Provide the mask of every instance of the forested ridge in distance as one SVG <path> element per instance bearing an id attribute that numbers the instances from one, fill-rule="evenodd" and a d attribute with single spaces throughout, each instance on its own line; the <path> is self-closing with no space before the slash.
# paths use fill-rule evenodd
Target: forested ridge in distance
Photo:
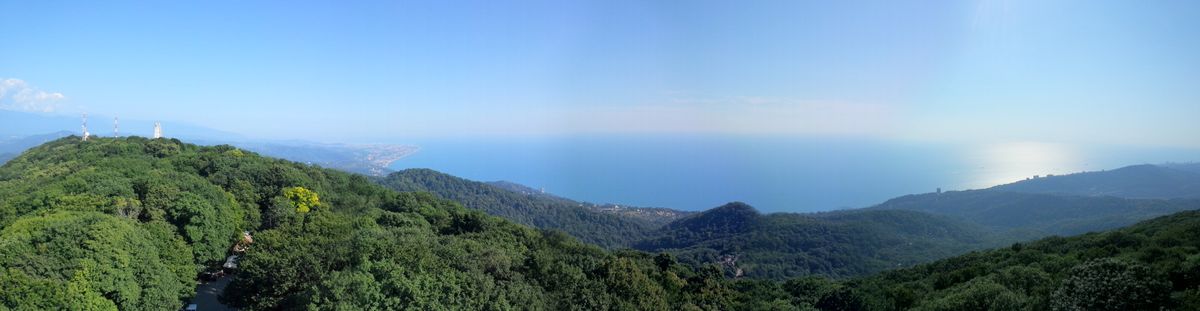
<path id="1" fill-rule="evenodd" d="M 624 214 L 606 214 L 583 203 L 510 185 L 507 189 L 426 169 L 407 169 L 376 180 L 397 191 L 427 191 L 471 208 L 537 228 L 560 230 L 583 241 L 611 249 L 632 248 L 645 251 L 670 253 L 683 262 L 695 265 L 716 264 L 729 276 L 782 280 L 803 276 L 854 277 L 913 265 L 981 249 L 1054 235 L 1073 235 L 1128 226 L 1142 220 L 1186 210 L 1200 209 L 1200 200 L 1190 198 L 1196 192 L 1184 185 L 1200 180 L 1200 174 L 1161 166 L 1139 165 L 1115 170 L 1039 178 L 981 190 L 943 192 L 902 196 L 868 208 L 818 213 L 780 213 L 762 214 L 749 205 L 736 202 L 698 213 L 669 213 L 670 218 L 653 221 Z M 1167 189 L 1154 198 L 1124 198 L 1111 195 L 1147 193 L 1143 191 L 1109 191 L 1098 195 L 1089 184 L 1108 185 L 1107 189 Z M 1066 191 L 1050 187 L 1064 184 L 1086 190 Z"/>

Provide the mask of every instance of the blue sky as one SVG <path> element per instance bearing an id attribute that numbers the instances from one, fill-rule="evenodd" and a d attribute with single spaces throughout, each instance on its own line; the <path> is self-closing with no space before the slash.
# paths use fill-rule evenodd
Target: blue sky
<path id="1" fill-rule="evenodd" d="M 186 122 L 263 138 L 305 138 L 328 141 L 362 141 L 452 137 L 527 137 L 622 134 L 757 135 L 843 137 L 922 142 L 1023 141 L 1200 148 L 1200 11 L 1200 1 L 635 1 L 322 2 L 314 1 L 99 2 L 0 1 L 0 108 L 65 114 L 88 113 Z"/>

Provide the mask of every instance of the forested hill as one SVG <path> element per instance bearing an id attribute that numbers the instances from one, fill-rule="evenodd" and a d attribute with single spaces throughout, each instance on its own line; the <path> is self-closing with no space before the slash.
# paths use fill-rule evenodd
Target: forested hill
<path id="1" fill-rule="evenodd" d="M 525 195 L 530 195 L 554 199 L 558 199 L 570 201 L 570 200 L 544 191 L 540 189 L 536 189 L 522 184 L 508 181 L 492 181 L 483 183 L 502 189 Z"/>
<path id="2" fill-rule="evenodd" d="M 799 214 L 779 213 L 763 215 L 744 203 L 735 202 L 681 219 L 665 226 L 648 239 L 633 244 L 634 248 L 654 252 L 668 252 L 674 254 L 682 261 L 697 264 L 720 262 L 729 275 L 780 280 L 799 276 L 818 275 L 834 277 L 859 276 L 894 268 L 908 266 L 995 245 L 998 240 L 987 232 L 969 224 L 918 212 L 902 211 L 860 210 L 818 214 Z"/>
<path id="3" fill-rule="evenodd" d="M 1200 309 L 1200 211 L 1187 211 L 1146 221 L 1122 229 L 1067 238 L 1054 237 L 984 252 L 976 252 L 910 268 L 885 272 L 879 275 L 846 282 L 838 298 L 842 305 L 855 309 L 882 310 L 1196 310 Z"/>
<path id="4" fill-rule="evenodd" d="M 1087 196 L 1109 196 L 1127 198 L 1152 198 L 1159 199 L 1182 198 L 1200 198 L 1200 172 L 1195 170 L 1196 164 L 1156 165 L 1147 164 L 1130 166 L 1112 170 L 1093 172 L 1085 172 L 1066 175 L 1051 176 L 1029 179 L 1019 182 L 992 187 L 990 190 L 1014 192 L 1065 194 Z"/>
<path id="5" fill-rule="evenodd" d="M 897 209 L 918 211 L 958 218 L 996 230 L 1009 231 L 1028 237 L 1041 237 L 1049 235 L 1071 235 L 1094 231 L 1101 231 L 1130 225 L 1142 220 L 1186 210 L 1200 209 L 1200 200 L 1188 199 L 1157 200 L 1153 199 L 1131 199 L 1103 196 L 1085 196 L 1013 192 L 990 190 L 970 190 L 904 196 L 890 200 L 869 209 Z"/>
<path id="6" fill-rule="evenodd" d="M 523 224 L 539 228 L 561 230 L 585 242 L 611 248 L 625 246 L 634 241 L 644 238 L 652 231 L 658 228 L 660 224 L 643 218 L 598 211 L 582 203 L 563 198 L 538 194 L 524 194 L 485 183 L 465 179 L 427 169 L 409 169 L 388 175 L 379 182 L 396 191 L 424 191 L 433 193 L 440 197 L 459 202 L 470 208 L 479 210 Z"/>
<path id="7" fill-rule="evenodd" d="M 667 208 L 657 207 L 642 207 L 614 204 L 610 203 L 598 204 L 576 201 L 562 197 L 537 189 L 517 183 L 505 181 L 494 181 L 485 183 L 493 186 L 520 194 L 559 200 L 565 201 L 573 206 L 581 206 L 593 211 L 597 212 L 641 219 L 650 223 L 656 226 L 661 226 L 688 215 L 695 213 L 690 211 L 684 211 Z"/>
<path id="8" fill-rule="evenodd" d="M 222 297 L 228 305 L 248 310 L 340 309 L 421 310 L 463 309 L 708 310 L 795 308 L 790 294 L 770 300 L 756 299 L 758 288 L 744 288 L 723 278 L 716 268 L 695 270 L 670 258 L 629 251 L 610 253 L 552 231 L 538 231 L 422 193 L 400 193 L 383 188 L 366 177 L 264 157 L 229 146 L 202 147 L 168 139 L 122 138 L 94 138 L 86 142 L 72 136 L 34 147 L 0 168 L 0 305 L 0 309 L 29 310 L 61 309 L 86 310 L 177 310 L 193 292 L 197 273 L 222 262 L 244 230 L 253 234 L 253 242 L 238 261 L 239 269 Z"/>

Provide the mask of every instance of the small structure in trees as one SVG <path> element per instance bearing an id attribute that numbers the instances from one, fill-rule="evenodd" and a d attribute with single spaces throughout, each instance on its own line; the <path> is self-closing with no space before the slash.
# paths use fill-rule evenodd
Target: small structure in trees
<path id="1" fill-rule="evenodd" d="M 233 247 L 233 253 L 244 253 L 249 247 L 253 243 L 253 239 L 249 231 L 244 231 L 241 238 Z"/>

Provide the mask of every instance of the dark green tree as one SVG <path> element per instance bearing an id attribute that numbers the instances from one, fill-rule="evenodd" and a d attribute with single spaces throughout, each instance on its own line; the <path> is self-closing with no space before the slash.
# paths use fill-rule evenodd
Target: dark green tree
<path id="1" fill-rule="evenodd" d="M 1069 275 L 1053 294 L 1052 305 L 1055 310 L 1159 310 L 1169 306 L 1170 284 L 1161 277 L 1153 273 L 1147 266 L 1119 259 L 1105 258 L 1089 261 L 1071 268 Z"/>

